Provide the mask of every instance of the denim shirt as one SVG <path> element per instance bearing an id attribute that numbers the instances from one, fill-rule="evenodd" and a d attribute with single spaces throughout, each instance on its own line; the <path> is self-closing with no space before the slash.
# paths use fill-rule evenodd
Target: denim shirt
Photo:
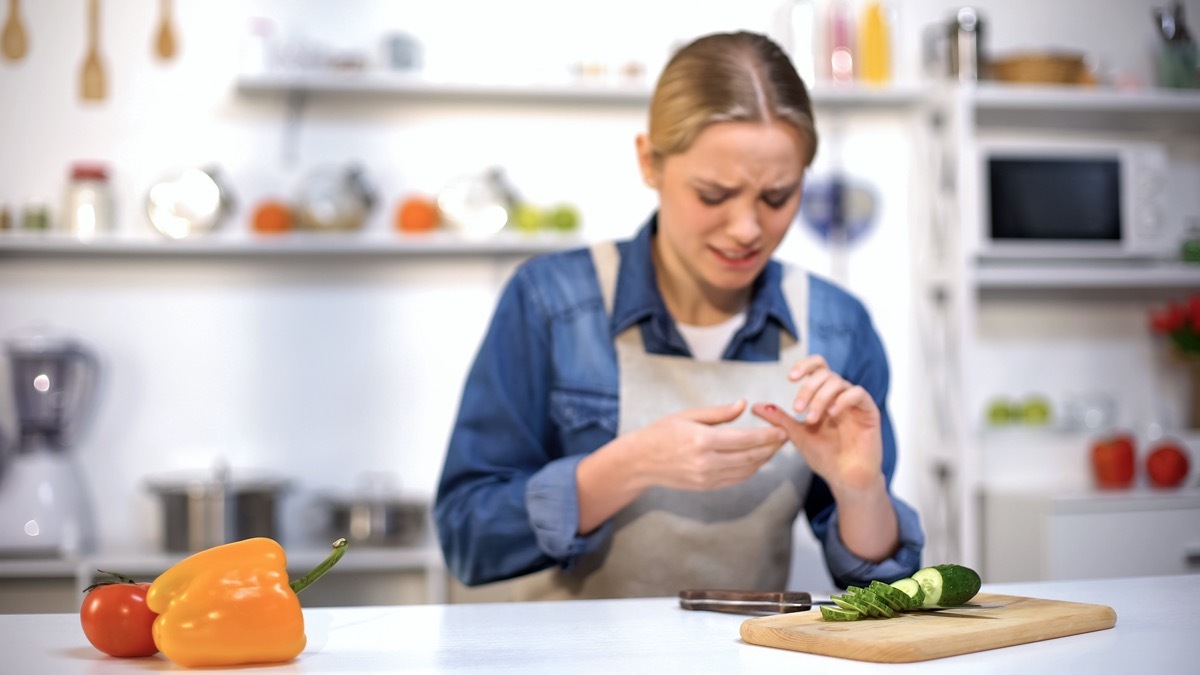
<path id="1" fill-rule="evenodd" d="M 615 438 L 618 426 L 618 376 L 614 337 L 636 323 L 648 352 L 691 356 L 657 288 L 650 247 L 658 222 L 653 215 L 632 240 L 617 243 L 621 257 L 612 316 L 606 313 L 588 248 L 541 255 L 522 263 L 505 287 L 465 385 L 433 509 L 439 538 L 448 566 L 465 585 L 476 585 L 515 577 L 554 566 L 570 570 L 581 556 L 603 545 L 612 532 L 610 523 L 585 536 L 579 535 L 576 466 L 582 458 Z M 883 346 L 863 305 L 847 292 L 820 278 L 810 277 L 809 352 L 822 354 L 834 372 L 869 391 L 881 412 L 884 472 L 889 486 L 896 464 L 895 434 L 885 404 L 890 374 Z M 902 544 L 892 558 L 874 564 L 849 552 L 838 536 L 836 505 L 824 480 L 814 475 L 804 506 L 813 534 L 822 544 L 831 578 L 840 586 L 906 577 L 919 569 L 924 537 L 916 511 L 893 495 Z M 782 266 L 773 260 L 757 278 L 744 325 L 733 337 L 722 358 L 749 361 L 777 361 L 781 329 L 798 334 L 781 289 Z"/>

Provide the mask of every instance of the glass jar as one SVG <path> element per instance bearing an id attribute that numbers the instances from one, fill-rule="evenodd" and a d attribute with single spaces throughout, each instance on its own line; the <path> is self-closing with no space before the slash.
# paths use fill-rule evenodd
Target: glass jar
<path id="1" fill-rule="evenodd" d="M 1188 227 L 1186 236 L 1181 245 L 1181 257 L 1183 261 L 1190 263 L 1200 263 L 1200 223 L 1196 223 Z"/>
<path id="2" fill-rule="evenodd" d="M 98 233 L 110 231 L 113 225 L 113 206 L 107 168 L 103 165 L 91 163 L 77 163 L 72 165 L 70 179 L 66 191 L 63 226 L 66 231 L 71 232 L 81 239 L 90 239 Z"/>

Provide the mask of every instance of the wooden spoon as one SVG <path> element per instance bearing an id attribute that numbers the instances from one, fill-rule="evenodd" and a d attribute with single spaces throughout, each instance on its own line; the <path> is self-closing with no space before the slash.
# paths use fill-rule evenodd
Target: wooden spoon
<path id="1" fill-rule="evenodd" d="M 163 61 L 168 61 L 175 57 L 178 50 L 175 36 L 171 24 L 171 0 L 160 0 L 160 8 L 161 18 L 156 37 L 155 48 L 156 55 Z"/>
<path id="2" fill-rule="evenodd" d="M 81 99 L 96 101 L 103 100 L 106 96 L 106 78 L 103 66 L 99 54 L 99 15 L 100 11 L 99 0 L 89 0 L 88 13 L 88 47 L 81 74 Z"/>
<path id="3" fill-rule="evenodd" d="M 16 62 L 22 59 L 28 53 L 28 40 L 26 32 L 19 15 L 19 0 L 9 0 L 9 11 L 0 38 L 0 51 L 6 59 Z"/>

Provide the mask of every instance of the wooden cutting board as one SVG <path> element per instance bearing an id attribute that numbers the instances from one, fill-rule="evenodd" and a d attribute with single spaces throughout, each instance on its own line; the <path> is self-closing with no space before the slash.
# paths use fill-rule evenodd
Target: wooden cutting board
<path id="1" fill-rule="evenodd" d="M 1116 612 L 1108 606 L 1023 597 L 980 593 L 971 603 L 1002 605 L 998 608 L 908 612 L 889 619 L 864 619 L 852 622 L 825 622 L 818 610 L 759 617 L 743 621 L 740 631 L 742 639 L 752 644 L 857 660 L 886 663 L 916 662 L 1010 646 L 1111 628 L 1116 624 Z"/>

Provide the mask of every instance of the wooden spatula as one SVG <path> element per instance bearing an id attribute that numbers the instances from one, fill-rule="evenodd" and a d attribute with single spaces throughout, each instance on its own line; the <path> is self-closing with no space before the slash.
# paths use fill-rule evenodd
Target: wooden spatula
<path id="1" fill-rule="evenodd" d="M 178 48 L 171 20 L 172 16 L 171 5 L 173 0 L 160 0 L 160 21 L 156 36 L 154 50 L 156 55 L 160 60 L 167 61 L 173 59 L 177 52 Z"/>
<path id="2" fill-rule="evenodd" d="M 9 0 L 9 12 L 0 35 L 0 51 L 6 59 L 15 62 L 20 60 L 28 53 L 28 37 L 20 17 L 19 0 Z"/>
<path id="3" fill-rule="evenodd" d="M 103 100 L 106 96 L 106 77 L 99 53 L 99 21 L 100 7 L 99 0 L 89 0 L 88 13 L 88 46 L 81 73 L 80 87 L 81 99 L 95 101 Z"/>

